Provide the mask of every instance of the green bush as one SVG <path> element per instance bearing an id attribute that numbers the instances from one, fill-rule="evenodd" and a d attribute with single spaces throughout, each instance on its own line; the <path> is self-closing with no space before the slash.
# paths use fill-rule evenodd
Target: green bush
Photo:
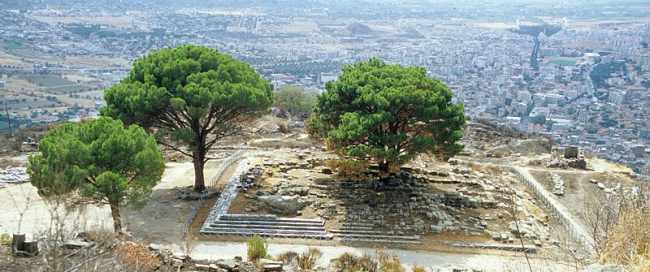
<path id="1" fill-rule="evenodd" d="M 10 235 L 8 234 L 0 234 L 0 245 L 5 246 L 9 246 L 11 243 L 12 239 Z"/>
<path id="2" fill-rule="evenodd" d="M 247 252 L 248 260 L 251 261 L 255 262 L 267 256 L 268 245 L 264 239 L 257 235 L 255 235 L 248 240 L 247 245 Z"/>
<path id="3" fill-rule="evenodd" d="M 311 113 L 316 105 L 317 101 L 317 93 L 304 90 L 303 88 L 297 86 L 287 85 L 278 89 L 275 93 L 274 106 L 286 111 L 292 116 L 302 120 Z"/>

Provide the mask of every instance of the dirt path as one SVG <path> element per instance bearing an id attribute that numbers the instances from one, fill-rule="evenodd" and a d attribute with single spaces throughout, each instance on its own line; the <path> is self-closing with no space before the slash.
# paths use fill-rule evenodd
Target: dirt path
<path id="1" fill-rule="evenodd" d="M 199 209 L 194 218 L 188 232 L 188 236 L 187 240 L 196 241 L 204 239 L 199 233 L 200 229 L 207 218 L 210 212 L 217 200 L 217 198 L 214 198 L 198 203 Z M 239 163 L 244 158 L 239 158 L 231 163 L 231 164 L 222 171 L 216 184 L 217 187 L 222 188 L 226 185 L 237 170 Z"/>
<path id="2" fill-rule="evenodd" d="M 410 266 L 415 265 L 436 268 L 429 271 L 448 271 L 452 268 L 459 269 L 472 269 L 489 272 L 513 271 L 528 271 L 528 267 L 523 257 L 504 256 L 484 254 L 474 254 L 452 253 L 388 249 L 382 251 L 389 254 L 398 256 L 403 264 Z M 376 253 L 377 249 L 342 246 L 312 246 L 297 244 L 269 244 L 269 255 L 275 256 L 288 251 L 301 253 L 309 248 L 317 248 L 324 254 L 319 260 L 319 266 L 326 266 L 332 258 L 336 258 L 346 252 L 358 255 L 368 254 L 372 255 Z M 246 257 L 247 247 L 245 242 L 200 242 L 193 245 L 190 256 L 194 259 L 205 259 L 209 260 L 220 259 L 231 259 L 237 256 Z M 552 272 L 575 271 L 575 268 L 549 260 L 532 258 L 531 262 L 534 271 L 545 272 Z"/>
<path id="3" fill-rule="evenodd" d="M 573 214 L 548 191 L 544 187 L 533 175 L 531 175 L 527 168 L 518 166 L 511 167 L 526 181 L 531 189 L 536 192 L 536 195 L 541 198 L 541 200 L 551 206 L 552 209 L 561 220 L 573 233 L 574 237 L 585 245 L 585 247 L 589 248 L 594 244 L 585 226 Z"/>
<path id="4" fill-rule="evenodd" d="M 183 226 L 192 207 L 192 202 L 176 200 L 176 190 L 180 187 L 191 186 L 194 181 L 193 166 L 191 162 L 167 163 L 164 175 L 161 181 L 153 190 L 151 198 L 145 206 L 140 209 L 126 207 L 122 209 L 123 222 L 127 231 L 132 233 L 136 238 L 148 241 L 155 241 L 161 243 L 177 243 L 181 241 Z M 21 232 L 29 235 L 37 235 L 49 229 L 53 217 L 51 206 L 38 195 L 36 189 L 29 183 L 12 185 L 0 190 L 0 233 L 14 233 Z M 67 215 L 61 218 L 70 231 L 75 232 L 103 229 L 112 231 L 112 221 L 109 208 L 105 205 L 87 204 L 81 209 L 69 210 Z M 213 168 L 218 162 L 212 162 L 207 166 Z"/>

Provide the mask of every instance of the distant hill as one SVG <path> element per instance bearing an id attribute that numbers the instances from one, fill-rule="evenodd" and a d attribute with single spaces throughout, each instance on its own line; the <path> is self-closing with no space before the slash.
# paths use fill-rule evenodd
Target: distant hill
<path id="1" fill-rule="evenodd" d="M 413 39 L 421 39 L 426 38 L 424 35 L 414 28 L 410 27 L 406 27 L 408 28 L 402 29 L 402 33 L 401 31 L 400 36 Z"/>
<path id="2" fill-rule="evenodd" d="M 358 23 L 353 23 L 347 26 L 346 29 L 349 33 L 356 36 L 358 35 L 362 36 L 374 34 L 371 28 L 364 24 L 360 23 L 356 22 Z"/>

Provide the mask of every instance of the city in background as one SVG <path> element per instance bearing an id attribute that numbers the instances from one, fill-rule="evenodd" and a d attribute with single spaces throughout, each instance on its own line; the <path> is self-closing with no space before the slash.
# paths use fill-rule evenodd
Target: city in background
<path id="1" fill-rule="evenodd" d="M 639 1 L 518 1 L 506 3 L 502 1 L 298 1 L 279 0 L 271 1 L 135 1 L 4 0 L 0 4 L 0 129 L 7 132 L 22 128 L 69 120 L 73 121 L 96 116 L 103 105 L 103 90 L 118 82 L 128 74 L 132 61 L 154 50 L 188 44 L 206 45 L 232 55 L 250 64 L 275 86 L 294 85 L 318 92 L 322 91 L 326 82 L 336 79 L 346 64 L 375 57 L 403 65 L 424 67 L 430 76 L 440 79 L 452 88 L 458 101 L 464 102 L 467 116 L 511 126 L 525 132 L 546 135 L 562 146 L 580 146 L 590 153 L 631 166 L 641 173 L 647 169 L 650 137 L 650 3 Z"/>

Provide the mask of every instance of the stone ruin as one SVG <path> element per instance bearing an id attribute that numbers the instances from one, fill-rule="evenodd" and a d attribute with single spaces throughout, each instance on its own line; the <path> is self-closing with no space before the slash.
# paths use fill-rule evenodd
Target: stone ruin
<path id="1" fill-rule="evenodd" d="M 558 168 L 565 169 L 572 168 L 576 169 L 587 170 L 587 163 L 583 153 L 578 147 L 571 146 L 563 148 L 553 148 L 551 154 L 552 154 L 551 158 L 547 163 L 547 167 L 552 168 Z"/>
<path id="2" fill-rule="evenodd" d="M 535 240 L 538 245 L 549 236 L 535 219 L 529 218 L 521 222 L 520 232 L 512 231 L 509 224 L 513 220 L 507 211 L 513 195 L 517 198 L 526 197 L 518 193 L 516 195 L 510 185 L 492 181 L 489 176 L 460 165 L 453 165 L 450 169 L 412 168 L 404 167 L 402 171 L 390 177 L 380 178 L 376 170 L 369 170 L 367 176 L 373 177 L 366 181 L 354 181 L 333 178 L 331 169 L 324 166 L 322 155 L 300 152 L 295 160 L 282 160 L 268 159 L 255 167 L 247 168 L 231 181 L 246 202 L 245 207 L 237 208 L 237 214 L 229 214 L 226 209 L 218 215 L 209 217 L 200 232 L 207 235 L 248 236 L 257 235 L 273 238 L 334 240 L 344 242 L 379 243 L 408 245 L 421 244 L 424 236 L 448 232 L 471 236 L 490 236 L 502 247 L 513 243 L 514 238 L 521 236 Z M 266 174 L 281 182 L 261 183 L 260 177 L 264 178 Z M 228 207 L 218 202 L 214 207 Z"/>
<path id="3" fill-rule="evenodd" d="M 565 187 L 564 180 L 557 174 L 552 172 L 551 177 L 553 184 L 553 191 L 552 189 L 553 194 L 557 195 L 558 196 L 563 196 L 565 193 Z"/>

